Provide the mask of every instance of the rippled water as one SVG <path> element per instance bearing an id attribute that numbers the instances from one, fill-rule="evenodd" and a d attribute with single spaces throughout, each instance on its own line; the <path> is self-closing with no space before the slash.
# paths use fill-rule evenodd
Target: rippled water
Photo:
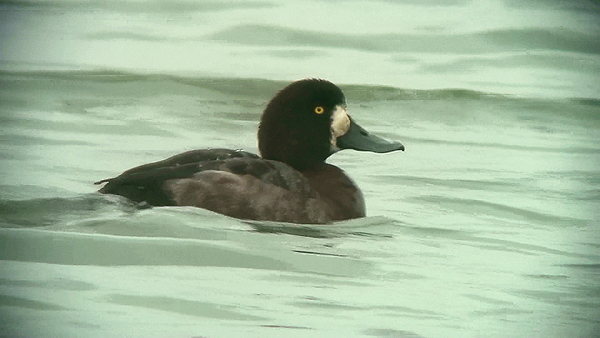
<path id="1" fill-rule="evenodd" d="M 0 101 L 0 335 L 65 337 L 148 336 L 206 337 L 325 336 L 426 337 L 596 337 L 600 328 L 600 212 L 600 56 L 598 8 L 594 3 L 427 1 L 169 2 L 125 2 L 33 1 L 0 3 Z M 127 168 L 199 147 L 225 147 L 256 151 L 256 126 L 262 109 L 272 95 L 291 80 L 308 76 L 323 76 L 339 84 L 347 95 L 349 112 L 367 129 L 407 145 L 405 153 L 377 154 L 343 151 L 328 160 L 346 171 L 364 191 L 368 218 L 327 225 L 301 225 L 240 221 L 195 208 L 159 208 L 138 210 L 122 199 L 95 193 L 94 181 L 120 173 Z"/>

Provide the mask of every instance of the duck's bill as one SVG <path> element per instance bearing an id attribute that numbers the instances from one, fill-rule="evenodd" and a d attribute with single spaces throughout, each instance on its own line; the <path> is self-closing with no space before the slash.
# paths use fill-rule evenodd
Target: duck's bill
<path id="1" fill-rule="evenodd" d="M 347 132 L 343 135 L 338 137 L 336 144 L 341 149 L 352 149 L 362 151 L 369 151 L 379 153 L 385 153 L 398 150 L 404 151 L 405 149 L 404 145 L 396 141 L 390 141 L 377 136 L 370 133 L 356 123 L 350 117 L 350 126 Z"/>

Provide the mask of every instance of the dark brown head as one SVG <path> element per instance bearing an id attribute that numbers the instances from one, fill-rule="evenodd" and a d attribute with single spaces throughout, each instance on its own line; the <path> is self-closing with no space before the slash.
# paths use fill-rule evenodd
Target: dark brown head
<path id="1" fill-rule="evenodd" d="M 262 115 L 258 133 L 258 144 L 260 152 L 263 158 L 283 162 L 301 171 L 322 164 L 330 155 L 339 150 L 347 148 L 378 152 L 385 152 L 405 149 L 400 143 L 387 141 L 370 134 L 359 126 L 347 115 L 345 97 L 341 89 L 329 81 L 311 78 L 294 82 L 284 88 L 269 102 Z"/>

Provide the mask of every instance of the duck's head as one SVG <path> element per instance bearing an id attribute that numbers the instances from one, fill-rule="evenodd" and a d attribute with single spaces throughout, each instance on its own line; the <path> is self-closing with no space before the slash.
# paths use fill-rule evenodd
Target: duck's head
<path id="1" fill-rule="evenodd" d="M 304 79 L 292 83 L 280 91 L 267 105 L 261 118 L 258 133 L 258 144 L 260 152 L 263 158 L 286 163 L 299 170 L 304 170 L 321 164 L 332 154 L 342 149 L 351 149 L 381 153 L 405 149 L 401 143 L 386 140 L 369 133 L 361 127 L 347 114 L 345 97 L 340 88 L 328 81 L 321 79 Z"/>

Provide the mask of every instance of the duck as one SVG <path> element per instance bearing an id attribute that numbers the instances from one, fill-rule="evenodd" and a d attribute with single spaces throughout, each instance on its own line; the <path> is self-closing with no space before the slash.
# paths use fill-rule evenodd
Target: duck
<path id="1" fill-rule="evenodd" d="M 209 148 L 187 151 L 159 161 L 134 167 L 115 177 L 101 180 L 94 184 L 104 184 L 98 191 L 103 194 L 120 195 L 142 207 L 188 206 L 201 208 L 242 220 L 280 222 L 302 224 L 325 224 L 367 216 L 362 192 L 350 177 L 341 169 L 325 162 L 332 154 L 345 149 L 383 153 L 406 149 L 401 142 L 388 140 L 367 132 L 348 114 L 345 95 L 338 86 L 327 80 L 316 78 L 306 78 L 290 83 L 278 92 L 268 103 L 262 114 L 258 127 L 258 148 L 261 156 L 238 149 Z"/>

